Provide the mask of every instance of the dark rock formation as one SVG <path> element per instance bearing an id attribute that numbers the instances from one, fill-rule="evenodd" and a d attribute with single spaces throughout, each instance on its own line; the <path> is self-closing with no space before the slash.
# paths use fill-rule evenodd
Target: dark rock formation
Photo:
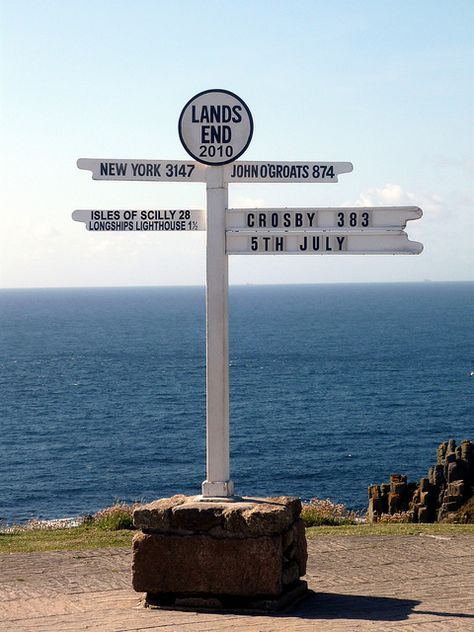
<path id="1" fill-rule="evenodd" d="M 377 522 L 383 514 L 391 515 L 404 512 L 411 522 L 440 522 L 445 520 L 458 510 L 473 495 L 474 477 L 474 445 L 468 440 L 463 440 L 458 447 L 453 439 L 443 443 L 437 449 L 437 463 L 429 469 L 428 476 L 421 479 L 419 484 L 407 482 L 406 475 L 392 474 L 390 478 L 390 484 L 372 485 L 368 487 L 369 502 L 367 515 L 369 522 Z"/>

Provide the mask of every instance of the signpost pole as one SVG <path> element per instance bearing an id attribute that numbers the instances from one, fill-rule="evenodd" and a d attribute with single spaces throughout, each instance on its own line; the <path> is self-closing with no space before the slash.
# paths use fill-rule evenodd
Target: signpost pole
<path id="1" fill-rule="evenodd" d="M 203 497 L 232 497 L 234 492 L 234 485 L 230 479 L 229 456 L 229 388 L 228 365 L 228 258 L 225 247 L 225 214 L 228 203 L 228 189 L 224 179 L 224 168 L 221 166 L 208 168 L 207 191 L 206 303 L 206 330 L 207 434 L 207 477 L 202 486 Z"/>

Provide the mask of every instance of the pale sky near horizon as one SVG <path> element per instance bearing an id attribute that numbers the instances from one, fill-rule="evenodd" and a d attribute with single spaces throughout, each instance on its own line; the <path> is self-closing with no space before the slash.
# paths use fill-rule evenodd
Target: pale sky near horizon
<path id="1" fill-rule="evenodd" d="M 468 1 L 408 0 L 396 3 L 383 0 L 325 2 L 318 0 L 270 1 L 258 0 L 237 2 L 185 0 L 172 3 L 159 0 L 0 1 L 1 174 L 0 288 L 205 284 L 205 233 L 92 233 L 70 218 L 73 209 L 154 208 L 204 208 L 205 184 L 92 181 L 90 172 L 77 169 L 77 158 L 156 159 L 188 159 L 176 132 L 180 110 L 194 94 L 213 87 L 231 90 L 243 98 L 251 110 L 255 125 L 253 140 L 241 160 L 351 161 L 355 169 L 332 184 L 229 184 L 230 206 L 419 205 L 425 217 L 407 224 L 409 238 L 425 244 L 420 256 L 231 256 L 229 280 L 232 284 L 431 281 L 474 280 L 474 146 L 473 119 L 474 3 Z"/>

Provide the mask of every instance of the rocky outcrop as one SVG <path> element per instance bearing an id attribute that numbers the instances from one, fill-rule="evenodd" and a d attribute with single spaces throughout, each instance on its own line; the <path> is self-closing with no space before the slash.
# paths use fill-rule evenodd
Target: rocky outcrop
<path id="1" fill-rule="evenodd" d="M 463 440 L 458 447 L 453 439 L 447 442 L 442 443 L 437 449 L 437 463 L 429 469 L 428 476 L 421 479 L 419 484 L 407 482 L 407 477 L 399 474 L 392 474 L 390 478 L 390 484 L 372 485 L 368 487 L 369 502 L 367 516 L 369 522 L 377 522 L 383 514 L 391 515 L 404 513 L 408 521 L 415 522 L 441 522 L 452 516 L 473 495 L 474 477 L 474 445 L 468 440 Z"/>

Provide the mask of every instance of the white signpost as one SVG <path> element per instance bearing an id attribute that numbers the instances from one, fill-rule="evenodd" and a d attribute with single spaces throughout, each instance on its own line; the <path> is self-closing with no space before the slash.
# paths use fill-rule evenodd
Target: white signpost
<path id="1" fill-rule="evenodd" d="M 184 148 L 196 161 L 153 160 L 78 159 L 78 168 L 92 171 L 92 178 L 96 180 L 129 180 L 164 182 L 205 182 L 207 195 L 206 217 L 202 210 L 76 210 L 72 219 L 85 223 L 89 231 L 181 231 L 206 230 L 206 366 L 207 476 L 202 485 L 202 498 L 232 498 L 235 486 L 230 478 L 229 446 L 228 312 L 228 254 L 420 254 L 423 248 L 422 244 L 409 241 L 404 229 L 407 221 L 420 218 L 423 212 L 417 207 L 287 208 L 228 209 L 228 184 L 242 182 L 267 183 L 329 183 L 338 181 L 338 175 L 351 172 L 354 166 L 349 162 L 237 162 L 248 146 L 253 135 L 253 120 L 249 109 L 239 96 L 225 90 L 208 90 L 198 94 L 186 104 L 179 118 L 179 135 Z"/>

